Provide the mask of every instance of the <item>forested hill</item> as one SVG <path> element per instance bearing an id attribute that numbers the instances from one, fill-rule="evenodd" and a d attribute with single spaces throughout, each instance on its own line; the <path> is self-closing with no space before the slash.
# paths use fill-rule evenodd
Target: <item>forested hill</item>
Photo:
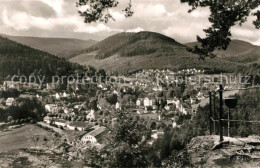
<path id="1" fill-rule="evenodd" d="M 91 46 L 95 44 L 97 42 L 93 40 L 83 40 L 68 38 L 59 38 L 35 37 L 19 36 L 15 36 L 3 35 L 1 36 L 6 37 L 9 39 L 24 45 L 29 46 L 33 48 L 48 52 L 49 53 L 57 56 L 60 57 L 68 59 L 70 58 L 82 50 Z"/>
<path id="2" fill-rule="evenodd" d="M 59 58 L 50 54 L 18 43 L 10 40 L 4 37 L 0 36 L 0 78 L 3 79 L 9 76 L 16 75 L 23 75 L 28 76 L 32 74 L 39 75 L 45 75 L 47 80 L 50 80 L 53 75 L 67 75 L 72 72 L 77 68 L 82 68 L 78 65 L 74 64 L 68 62 L 64 59 Z"/>
<path id="3" fill-rule="evenodd" d="M 133 33 L 119 33 L 115 35 L 111 36 L 100 42 L 87 49 L 82 51 L 82 53 L 86 53 L 90 52 L 97 51 L 96 59 L 103 59 L 115 55 L 113 54 L 118 54 L 121 56 L 125 57 L 129 57 L 139 55 L 143 55 L 154 54 L 159 56 L 163 54 L 166 55 L 175 55 L 177 51 L 177 49 L 183 49 L 186 47 L 185 46 L 177 42 L 173 39 L 171 38 L 158 33 L 153 32 L 149 32 L 143 31 L 145 32 Z"/>
<path id="4" fill-rule="evenodd" d="M 217 57 L 213 59 L 199 60 L 197 55 L 192 54 L 186 50 L 186 46 L 178 42 L 171 38 L 161 34 L 153 32 L 143 31 L 145 32 L 133 33 L 121 33 L 111 36 L 89 48 L 82 51 L 83 53 L 70 59 L 70 61 L 83 65 L 89 65 L 93 66 L 98 69 L 104 69 L 108 72 L 129 73 L 127 72 L 135 71 L 141 69 L 153 69 L 160 68 L 158 69 L 171 68 L 177 69 L 188 68 L 193 68 L 206 69 L 215 72 L 233 72 L 239 65 L 243 66 L 242 63 L 228 61 Z"/>
<path id="5" fill-rule="evenodd" d="M 226 60 L 231 62 L 244 63 L 255 63 L 259 62 L 260 58 L 260 46 L 257 46 L 247 42 L 240 40 L 232 40 L 230 43 L 230 44 L 227 49 L 228 50 L 217 50 L 213 52 L 219 57 Z M 186 45 L 191 47 L 192 46 L 199 45 L 199 43 L 197 42 L 193 42 L 191 43 L 187 43 Z"/>

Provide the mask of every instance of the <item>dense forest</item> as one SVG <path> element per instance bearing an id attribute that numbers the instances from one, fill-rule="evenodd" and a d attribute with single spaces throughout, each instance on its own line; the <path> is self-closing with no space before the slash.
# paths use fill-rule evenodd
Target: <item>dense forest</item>
<path id="1" fill-rule="evenodd" d="M 121 56 L 128 56 L 145 55 L 155 53 L 163 53 L 174 54 L 174 50 L 177 49 L 182 48 L 180 49 L 185 49 L 184 45 L 181 44 L 177 42 L 173 39 L 171 38 L 158 33 L 150 32 L 141 32 L 137 33 L 120 33 L 112 36 L 83 51 L 84 52 L 90 52 L 97 51 L 96 59 L 103 59 L 111 56 L 117 53 Z"/>
<path id="2" fill-rule="evenodd" d="M 237 74 L 247 75 L 250 76 L 250 80 L 249 83 L 251 83 L 253 85 L 259 85 L 260 83 L 260 64 L 258 63 L 252 63 L 254 64 L 250 64 L 246 66 L 238 66 L 235 72 Z"/>
<path id="3" fill-rule="evenodd" d="M 46 52 L 41 51 L 18 43 L 10 40 L 4 37 L 0 36 L 0 81 L 8 77 L 15 75 L 26 75 L 24 76 L 34 75 L 45 76 L 46 81 L 51 81 L 51 76 L 56 75 L 67 75 L 74 72 L 77 69 L 81 69 L 82 67 L 78 65 L 70 63 L 65 60 L 52 55 Z"/>

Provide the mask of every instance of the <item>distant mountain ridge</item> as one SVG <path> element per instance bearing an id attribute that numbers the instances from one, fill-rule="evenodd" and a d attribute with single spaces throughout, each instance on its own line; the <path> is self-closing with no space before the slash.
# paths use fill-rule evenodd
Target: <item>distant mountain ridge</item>
<path id="1" fill-rule="evenodd" d="M 214 69 L 221 70 L 225 72 L 229 72 L 233 71 L 238 66 L 243 66 L 243 64 L 238 62 L 233 62 L 219 58 L 209 59 L 208 58 L 204 61 L 202 60 L 198 60 L 198 56 L 191 53 L 186 50 L 186 45 L 179 43 L 173 39 L 164 35 L 158 33 L 150 32 L 140 32 L 138 33 L 121 33 L 111 36 L 87 49 L 83 50 L 81 54 L 77 56 L 70 59 L 71 63 L 72 62 L 78 63 L 82 65 L 91 65 L 97 68 L 102 68 L 110 72 L 122 72 L 126 73 L 132 71 L 140 69 L 160 68 L 197 68 Z"/>
<path id="2" fill-rule="evenodd" d="M 34 37 L 21 37 L 21 39 L 15 37 L 16 41 L 20 40 L 24 41 L 21 43 L 10 40 L 13 36 L 8 36 L 7 38 L 1 37 L 0 43 L 4 45 L 0 47 L 3 59 L 0 63 L 5 67 L 9 64 L 10 60 L 18 60 L 11 63 L 14 68 L 6 68 L 10 71 L 3 69 L 4 75 L 9 73 L 13 74 L 20 70 L 19 64 L 23 65 L 28 64 L 30 70 L 26 70 L 27 66 L 22 66 L 23 72 L 27 74 L 32 71 L 33 67 L 36 69 L 40 67 L 44 69 L 47 73 L 52 72 L 52 74 L 56 71 L 55 67 L 62 68 L 64 63 L 64 67 L 70 67 L 68 70 L 63 68 L 64 72 L 72 70 L 71 65 L 66 61 L 46 52 L 43 49 L 45 46 L 48 50 L 52 49 L 60 51 L 68 49 L 75 55 L 65 57 L 74 63 L 86 66 L 90 65 L 100 69 L 104 69 L 109 72 L 126 73 L 141 69 L 151 69 L 160 68 L 158 69 L 173 68 L 179 69 L 184 68 L 194 68 L 207 69 L 216 72 L 235 72 L 239 66 L 241 68 L 246 67 L 250 64 L 259 62 L 260 54 L 259 47 L 243 41 L 236 40 L 232 41 L 228 50 L 215 52 L 220 56 L 213 59 L 207 58 L 204 60 L 199 60 L 197 55 L 192 54 L 186 50 L 186 45 L 180 43 L 169 37 L 158 33 L 144 31 L 146 32 L 132 33 L 118 33 L 92 45 L 81 50 L 76 47 L 76 49 L 64 48 L 66 43 L 73 48 L 74 45 L 78 47 L 78 42 L 83 45 L 84 41 L 75 39 L 67 39 L 47 38 L 46 39 Z M 31 47 L 26 46 L 25 42 L 30 43 L 34 42 L 38 40 L 37 44 L 41 49 L 33 49 L 37 47 L 29 46 Z M 51 43 L 45 44 L 44 40 L 58 43 L 51 45 Z M 51 60 L 47 64 L 40 65 L 41 62 L 44 62 L 49 59 Z M 7 59 L 8 55 L 10 55 L 12 59 Z M 194 45 L 194 43 L 189 43 L 188 46 Z M 76 40 L 75 44 L 72 45 L 73 40 Z"/>
<path id="3" fill-rule="evenodd" d="M 72 57 L 80 51 L 93 45 L 97 42 L 93 40 L 82 40 L 70 38 L 56 38 L 40 37 L 36 37 L 18 36 L 14 36 L 6 35 L 2 34 L 1 36 L 6 37 L 9 39 L 17 42 L 31 47 L 37 49 L 48 52 L 49 53 L 63 58 L 68 59 Z"/>
<path id="4" fill-rule="evenodd" d="M 258 46 L 251 44 L 251 43 L 240 40 L 233 40 L 229 43 L 231 44 L 228 46 L 227 50 L 216 50 L 214 53 L 218 56 L 224 59 L 232 62 L 245 63 L 251 63 L 258 62 L 260 58 L 260 46 Z M 193 42 L 191 43 L 190 43 L 185 44 L 190 47 L 200 44 L 197 42 Z"/>

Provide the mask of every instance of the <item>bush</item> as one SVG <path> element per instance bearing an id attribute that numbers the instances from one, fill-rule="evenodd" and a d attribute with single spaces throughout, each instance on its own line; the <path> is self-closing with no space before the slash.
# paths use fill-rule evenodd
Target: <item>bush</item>
<path id="1" fill-rule="evenodd" d="M 12 116 L 8 116 L 7 121 L 10 122 L 14 119 L 13 118 Z"/>
<path id="2" fill-rule="evenodd" d="M 239 136 L 244 137 L 248 137 L 251 133 L 250 127 L 248 127 L 244 125 L 240 125 L 237 131 Z"/>

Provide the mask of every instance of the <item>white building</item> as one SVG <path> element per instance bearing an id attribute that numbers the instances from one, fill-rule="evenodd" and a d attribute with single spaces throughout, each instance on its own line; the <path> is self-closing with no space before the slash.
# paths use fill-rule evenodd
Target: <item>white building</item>
<path id="1" fill-rule="evenodd" d="M 90 120 L 92 119 L 95 120 L 96 116 L 95 118 L 95 111 L 93 110 L 89 111 L 91 112 L 85 117 Z"/>
<path id="2" fill-rule="evenodd" d="M 6 101 L 6 106 L 16 106 L 16 102 L 14 98 L 8 98 Z"/>
<path id="3" fill-rule="evenodd" d="M 56 92 L 55 97 L 58 101 L 60 98 L 60 97 L 59 93 L 57 93 Z"/>
<path id="4" fill-rule="evenodd" d="M 164 135 L 164 132 L 163 131 L 153 130 L 152 129 L 152 133 L 151 137 L 154 139 L 158 139 L 158 137 L 160 137 Z"/>
<path id="5" fill-rule="evenodd" d="M 184 114 L 187 115 L 188 113 L 187 109 L 182 105 L 180 105 L 179 111 Z"/>
<path id="6" fill-rule="evenodd" d="M 92 131 L 86 134 L 81 137 L 81 141 L 86 142 L 84 143 L 88 143 L 88 142 L 92 144 L 100 144 L 99 140 L 107 133 L 107 131 L 106 127 L 102 126 L 100 126 L 96 128 Z"/>
<path id="7" fill-rule="evenodd" d="M 43 121 L 49 124 L 52 122 L 52 118 L 49 117 L 49 116 L 45 116 L 47 117 L 44 117 Z"/>
<path id="8" fill-rule="evenodd" d="M 142 102 L 143 100 L 139 98 L 138 100 L 137 98 L 136 104 L 137 106 L 141 106 L 142 104 Z"/>
<path id="9" fill-rule="evenodd" d="M 42 100 L 42 96 L 39 96 L 37 93 L 36 97 L 38 100 Z"/>
<path id="10" fill-rule="evenodd" d="M 120 109 L 121 107 L 120 108 L 120 103 L 118 101 L 115 106 L 116 109 Z"/>
<path id="11" fill-rule="evenodd" d="M 54 113 L 58 113 L 59 111 L 59 110 L 63 109 L 56 104 L 46 104 L 45 107 L 45 111 L 47 112 Z"/>
<path id="12" fill-rule="evenodd" d="M 163 90 L 162 86 L 155 86 L 154 88 L 153 86 L 153 91 L 162 91 Z"/>
<path id="13" fill-rule="evenodd" d="M 144 99 L 144 105 L 145 107 L 152 106 L 153 106 L 153 100 L 152 100 L 147 97 L 145 98 Z"/>
<path id="14" fill-rule="evenodd" d="M 58 126 L 66 127 L 67 126 L 67 122 L 66 121 L 61 119 L 56 119 L 58 120 L 54 120 L 54 124 Z"/>
<path id="15" fill-rule="evenodd" d="M 172 99 L 168 99 L 167 102 L 168 106 L 170 104 L 175 104 L 177 108 L 180 106 L 180 100 L 176 98 Z"/>
<path id="16" fill-rule="evenodd" d="M 63 98 L 68 98 L 70 95 L 65 92 L 63 94 Z"/>

